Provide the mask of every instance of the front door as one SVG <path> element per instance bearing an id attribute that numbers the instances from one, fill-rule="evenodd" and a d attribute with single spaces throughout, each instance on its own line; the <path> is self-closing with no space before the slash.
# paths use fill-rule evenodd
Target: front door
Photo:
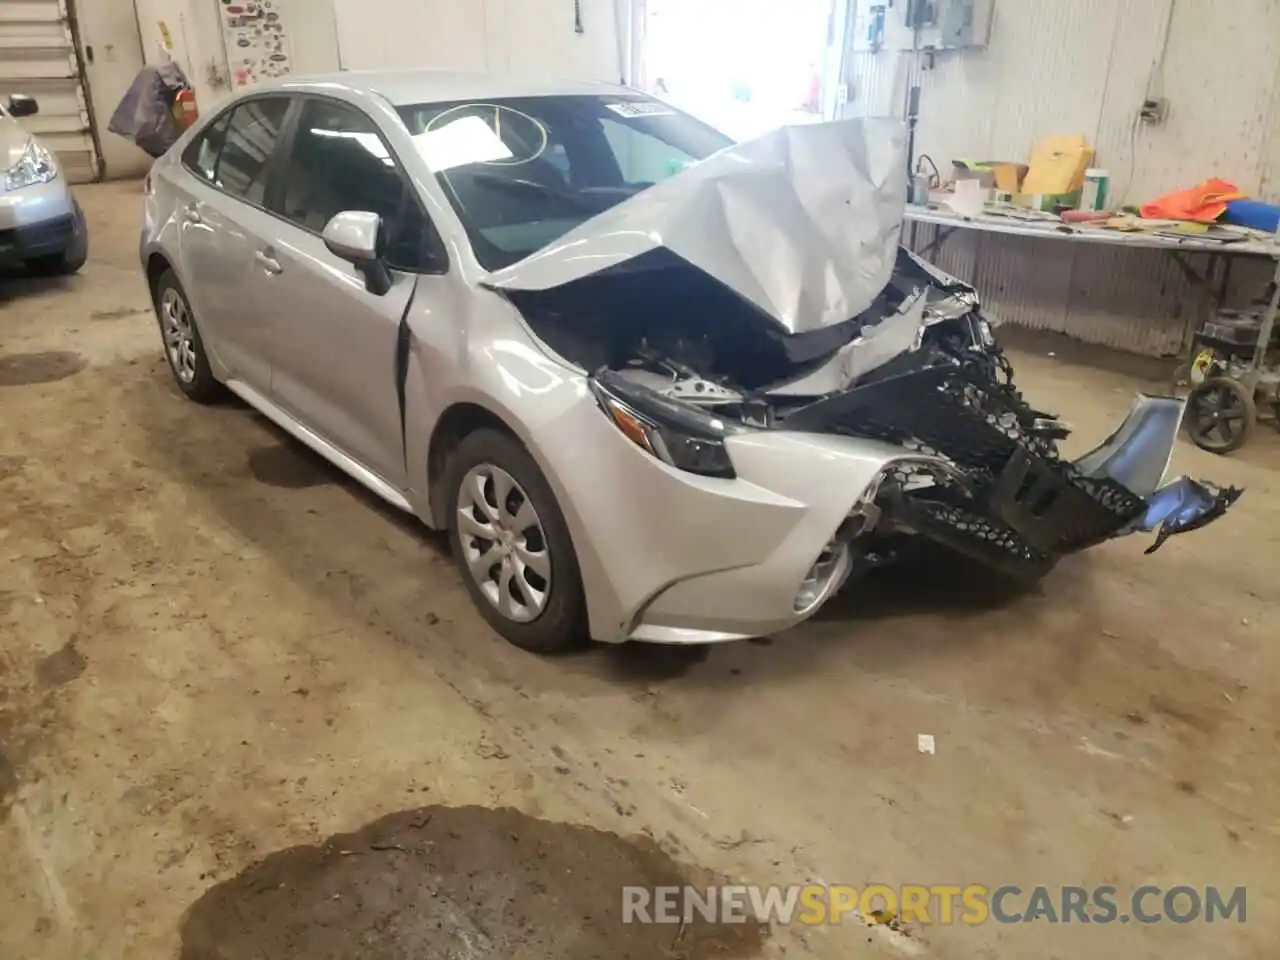
<path id="1" fill-rule="evenodd" d="M 263 252 L 270 260 L 255 283 L 277 293 L 258 300 L 265 305 L 263 318 L 270 325 L 273 397 L 281 407 L 396 488 L 403 489 L 406 481 L 399 390 L 402 371 L 397 365 L 397 345 L 401 324 L 417 287 L 436 264 L 425 239 L 430 227 L 418 200 L 372 120 L 349 104 L 320 98 L 305 99 L 271 204 L 281 219 L 276 238 Z M 386 260 L 391 269 L 392 286 L 384 295 L 370 293 L 359 270 L 328 251 L 320 233 L 335 214 L 347 210 L 373 211 L 382 217 Z"/>
<path id="2" fill-rule="evenodd" d="M 180 255 L 182 276 L 193 280 L 186 285 L 205 345 L 231 375 L 265 394 L 270 388 L 270 367 L 266 330 L 259 315 L 263 307 L 255 303 L 257 255 L 280 221 L 263 207 L 272 154 L 283 132 L 290 102 L 286 97 L 264 97 L 245 101 L 214 122 L 183 154 L 183 163 L 199 182 L 193 184 L 179 215 L 181 223 Z"/>

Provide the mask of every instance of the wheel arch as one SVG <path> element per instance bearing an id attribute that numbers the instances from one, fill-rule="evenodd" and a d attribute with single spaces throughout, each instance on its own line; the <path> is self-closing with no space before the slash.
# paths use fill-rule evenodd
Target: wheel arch
<path id="1" fill-rule="evenodd" d="M 168 270 L 174 270 L 173 265 L 163 253 L 153 251 L 146 259 L 145 272 L 149 292 L 154 303 L 160 277 Z"/>
<path id="2" fill-rule="evenodd" d="M 502 417 L 491 409 L 471 401 L 457 401 L 445 409 L 437 421 L 429 439 L 427 457 L 427 483 L 432 525 L 438 529 L 443 529 L 447 526 L 446 505 L 447 498 L 439 487 L 444 476 L 449 455 L 466 436 L 480 429 L 493 429 L 511 437 L 527 449 L 526 445 L 516 430 Z"/>

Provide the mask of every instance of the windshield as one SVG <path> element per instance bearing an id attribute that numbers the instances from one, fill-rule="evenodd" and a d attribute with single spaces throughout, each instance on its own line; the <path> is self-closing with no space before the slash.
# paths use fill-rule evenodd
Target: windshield
<path id="1" fill-rule="evenodd" d="M 547 245 L 586 220 L 729 145 L 734 141 L 699 121 L 660 102 L 638 95 L 618 96 L 552 96 L 419 104 L 398 108 L 424 159 L 435 173 L 466 230 L 478 261 L 490 271 L 515 263 Z"/>

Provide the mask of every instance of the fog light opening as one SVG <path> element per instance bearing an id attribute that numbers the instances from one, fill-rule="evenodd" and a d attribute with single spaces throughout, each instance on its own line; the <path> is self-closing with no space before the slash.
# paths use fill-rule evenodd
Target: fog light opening
<path id="1" fill-rule="evenodd" d="M 794 609 L 797 613 L 804 614 L 811 612 L 826 599 L 833 587 L 838 584 L 848 570 L 850 561 L 850 548 L 847 541 L 833 539 L 823 549 L 801 583 L 793 602 Z"/>

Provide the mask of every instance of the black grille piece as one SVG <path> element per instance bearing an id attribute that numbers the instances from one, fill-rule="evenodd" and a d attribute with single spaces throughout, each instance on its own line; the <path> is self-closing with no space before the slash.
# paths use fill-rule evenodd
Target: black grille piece
<path id="1" fill-rule="evenodd" d="M 1043 460 L 1020 450 L 1013 455 L 998 478 L 986 489 L 990 514 L 1017 530 L 1036 550 L 1048 554 L 1061 554 L 1085 548 L 1108 538 L 1145 512 L 1145 503 L 1117 483 L 1082 477 L 1067 464 Z"/>
<path id="2" fill-rule="evenodd" d="M 1046 443 L 1028 432 L 1011 403 L 1003 402 L 1001 387 L 989 380 L 985 384 L 966 366 L 948 364 L 928 367 L 869 383 L 810 405 L 789 415 L 784 423 L 787 428 L 839 433 L 877 439 L 939 453 L 963 467 L 997 474 L 1021 444 L 1040 448 Z"/>
<path id="3" fill-rule="evenodd" d="M 895 521 L 944 546 L 1026 582 L 1034 582 L 1050 570 L 1058 558 L 1038 551 L 1017 532 L 997 519 L 984 516 L 954 504 L 897 493 L 888 495 L 882 503 L 882 509 Z"/>
<path id="4" fill-rule="evenodd" d="M 783 421 L 786 428 L 830 432 L 885 441 L 922 453 L 941 456 L 959 468 L 969 479 L 967 494 L 901 493 L 899 512 L 918 514 L 919 530 L 960 551 L 1007 568 L 1012 564 L 1033 577 L 1063 554 L 1082 549 L 1113 536 L 1145 513 L 1146 503 L 1110 478 L 1087 477 L 1058 456 L 1054 441 L 1031 430 L 1037 414 L 1012 387 L 993 378 L 987 365 L 952 362 L 939 363 L 871 382 L 798 410 Z"/>

